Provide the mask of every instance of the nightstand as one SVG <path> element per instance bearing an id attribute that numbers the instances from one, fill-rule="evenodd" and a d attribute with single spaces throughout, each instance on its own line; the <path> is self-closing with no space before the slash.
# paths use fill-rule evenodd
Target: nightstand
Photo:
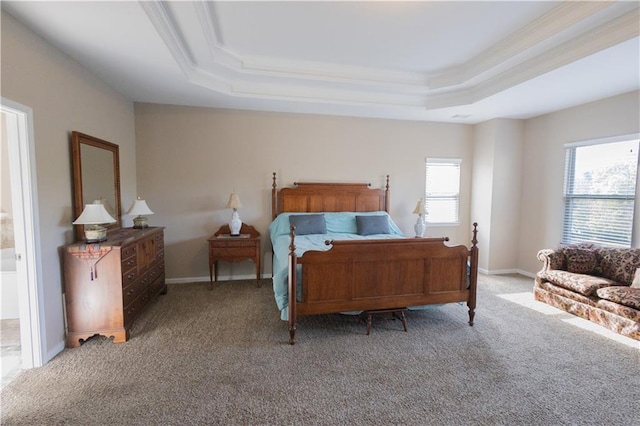
<path id="1" fill-rule="evenodd" d="M 210 282 L 209 289 L 212 289 L 213 282 L 217 281 L 218 273 L 218 261 L 237 262 L 247 260 L 253 260 L 256 267 L 256 278 L 259 283 L 260 277 L 260 233 L 252 226 L 246 224 L 242 224 L 239 236 L 231 236 L 229 226 L 224 224 L 215 234 L 208 238 L 209 246 L 209 262 Z"/>

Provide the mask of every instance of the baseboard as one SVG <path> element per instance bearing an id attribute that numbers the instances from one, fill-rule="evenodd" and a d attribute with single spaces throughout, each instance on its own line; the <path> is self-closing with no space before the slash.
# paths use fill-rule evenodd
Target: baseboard
<path id="1" fill-rule="evenodd" d="M 491 270 L 487 270 L 479 267 L 478 272 L 485 275 L 493 275 L 514 274 L 518 274 L 526 276 L 531 278 L 535 278 L 535 274 L 530 272 L 519 269 L 513 269 Z"/>
<path id="2" fill-rule="evenodd" d="M 47 358 L 48 359 L 44 360 L 43 365 L 48 363 L 50 361 L 57 355 L 65 349 L 65 341 L 63 340 L 57 344 L 50 350 L 47 353 Z"/>
<path id="3" fill-rule="evenodd" d="M 518 268 L 517 273 L 534 279 L 535 279 L 536 275 L 537 274 L 533 273 L 523 270 L 519 269 Z"/>

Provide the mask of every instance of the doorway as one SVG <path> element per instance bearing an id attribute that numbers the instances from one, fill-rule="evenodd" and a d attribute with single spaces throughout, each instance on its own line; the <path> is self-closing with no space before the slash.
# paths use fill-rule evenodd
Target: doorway
<path id="1" fill-rule="evenodd" d="M 0 113 L 2 117 L 2 142 L 8 161 L 8 174 L 3 173 L 3 181 L 7 175 L 11 184 L 5 187 L 3 182 L 3 189 L 10 188 L 10 200 L 3 203 L 11 205 L 11 212 L 6 212 L 5 219 L 11 215 L 11 226 L 13 233 L 13 241 L 5 245 L 12 245 L 13 251 L 7 262 L 15 265 L 15 288 L 17 311 L 13 316 L 17 315 L 19 326 L 7 328 L 9 338 L 11 331 L 19 336 L 20 369 L 24 369 L 41 366 L 44 360 L 44 345 L 42 321 L 45 317 L 42 313 L 42 292 L 39 232 L 39 226 L 37 218 L 37 199 L 35 157 L 32 111 L 29 107 L 2 98 Z M 11 295 L 13 290 L 9 289 L 7 294 Z M 11 284 L 7 278 L 7 285 Z M 5 285 L 4 279 L 1 285 Z"/>

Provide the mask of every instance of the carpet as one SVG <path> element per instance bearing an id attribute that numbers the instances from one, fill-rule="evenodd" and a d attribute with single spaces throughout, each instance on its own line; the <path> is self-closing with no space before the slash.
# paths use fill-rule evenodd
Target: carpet
<path id="1" fill-rule="evenodd" d="M 93 338 L 79 348 L 64 350 L 45 366 L 25 371 L 1 391 L 2 412 L 0 418 L 2 425 L 219 425 L 336 425 L 340 424 L 483 425 L 625 425 L 640 424 L 640 349 L 612 340 L 566 321 L 575 317 L 557 310 L 537 310 L 532 294 L 533 279 L 517 275 L 493 276 L 480 275 L 475 325 L 469 327 L 466 305 L 454 304 L 407 312 L 408 332 L 404 332 L 400 322 L 375 317 L 370 335 L 366 336 L 366 325 L 350 315 L 327 315 L 299 318 L 296 346 L 289 346 L 287 324 L 280 320 L 268 279 L 259 287 L 252 280 L 219 282 L 210 292 L 206 283 L 174 284 L 145 310 L 133 325 L 130 342 L 115 345 L 103 337 Z"/>

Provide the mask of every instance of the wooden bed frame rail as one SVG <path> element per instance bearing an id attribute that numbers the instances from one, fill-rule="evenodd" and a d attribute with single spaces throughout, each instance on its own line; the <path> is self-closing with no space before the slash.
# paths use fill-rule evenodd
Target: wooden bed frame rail
<path id="1" fill-rule="evenodd" d="M 445 246 L 446 238 L 419 238 L 325 241 L 333 247 L 327 251 L 307 251 L 299 258 L 295 253 L 295 227 L 291 227 L 291 238 L 288 275 L 289 343 L 294 345 L 298 315 L 328 314 L 351 311 L 388 309 L 435 304 L 466 302 L 468 307 L 469 325 L 473 325 L 475 312 L 478 264 L 477 223 L 473 223 L 472 247 L 468 249 L 464 246 Z M 296 271 L 299 264 L 302 269 L 302 301 L 296 299 L 298 285 Z"/>

